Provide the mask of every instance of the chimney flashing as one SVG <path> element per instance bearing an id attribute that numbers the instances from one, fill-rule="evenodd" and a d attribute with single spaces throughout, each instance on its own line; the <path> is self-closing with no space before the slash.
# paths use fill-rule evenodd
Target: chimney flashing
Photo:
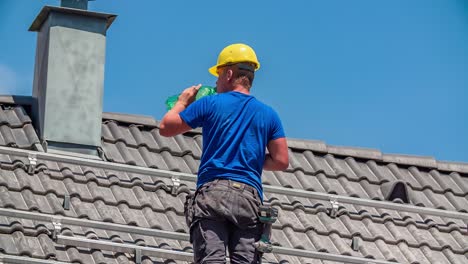
<path id="1" fill-rule="evenodd" d="M 55 154 L 69 156 L 87 159 L 99 160 L 103 160 L 99 155 L 97 149 L 95 154 L 95 150 L 91 151 L 90 149 L 86 149 L 86 146 L 82 146 L 85 148 L 81 149 L 80 149 L 78 145 L 74 146 L 77 147 L 71 151 L 68 145 L 66 148 L 57 147 L 53 147 L 49 146 L 50 142 L 47 142 L 47 148 L 45 152 L 51 154 Z"/>

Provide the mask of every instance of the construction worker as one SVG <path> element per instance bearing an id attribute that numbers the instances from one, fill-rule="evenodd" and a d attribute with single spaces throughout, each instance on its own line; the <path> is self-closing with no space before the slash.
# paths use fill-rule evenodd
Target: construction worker
<path id="1" fill-rule="evenodd" d="M 263 193 L 261 177 L 262 170 L 285 170 L 288 166 L 288 149 L 281 121 L 276 112 L 250 94 L 255 72 L 261 66 L 253 49 L 245 44 L 233 44 L 224 48 L 219 55 L 217 64 L 209 69 L 210 73 L 217 77 L 217 94 L 194 101 L 197 92 L 201 85 L 189 87 L 183 91 L 174 107 L 164 116 L 160 125 L 160 135 L 168 137 L 183 133 L 197 127 L 203 127 L 203 150 L 198 174 L 197 189 L 194 196 L 187 196 L 185 211 L 186 219 L 190 229 L 190 239 L 193 244 L 195 263 L 225 263 L 227 247 L 231 263 L 258 263 L 260 254 L 254 249 L 254 243 L 260 239 L 263 226 L 259 221 L 259 207 L 263 202 Z"/>

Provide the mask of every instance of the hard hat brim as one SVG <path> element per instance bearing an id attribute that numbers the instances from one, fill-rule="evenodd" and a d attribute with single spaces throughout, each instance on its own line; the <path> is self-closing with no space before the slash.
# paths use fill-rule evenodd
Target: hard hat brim
<path id="1" fill-rule="evenodd" d="M 216 77 L 219 77 L 217 71 L 217 69 L 218 65 L 216 65 L 208 69 L 209 73 L 210 73 Z"/>
<path id="2" fill-rule="evenodd" d="M 224 66 L 222 65 L 216 65 L 208 69 L 209 73 L 210 73 L 216 77 L 219 77 L 217 72 L 217 68 L 220 66 Z M 256 66 L 254 71 L 256 71 L 260 68 L 260 64 L 259 63 L 255 63 Z"/>

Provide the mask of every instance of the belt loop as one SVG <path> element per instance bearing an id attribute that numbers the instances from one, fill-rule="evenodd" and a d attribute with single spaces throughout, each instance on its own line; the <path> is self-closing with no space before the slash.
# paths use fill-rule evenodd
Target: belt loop
<path id="1" fill-rule="evenodd" d="M 217 178 L 212 181 L 212 185 L 216 186 L 220 179 L 221 178 Z"/>
<path id="2" fill-rule="evenodd" d="M 262 197 L 260 197 L 257 189 L 255 188 L 253 188 L 254 195 L 257 196 L 255 197 L 261 201 L 262 199 Z"/>

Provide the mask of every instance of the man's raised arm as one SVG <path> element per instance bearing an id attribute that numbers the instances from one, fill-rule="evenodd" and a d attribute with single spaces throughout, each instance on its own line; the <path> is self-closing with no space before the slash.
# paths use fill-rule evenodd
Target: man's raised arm
<path id="1" fill-rule="evenodd" d="M 197 93 L 201 85 L 196 85 L 198 86 L 193 86 L 186 89 L 180 95 L 178 100 L 172 109 L 166 113 L 161 122 L 159 132 L 161 136 L 169 137 L 184 133 L 192 129 L 189 125 L 186 124 L 184 120 L 180 117 L 179 113 L 183 111 L 189 105 L 194 101 Z"/>

